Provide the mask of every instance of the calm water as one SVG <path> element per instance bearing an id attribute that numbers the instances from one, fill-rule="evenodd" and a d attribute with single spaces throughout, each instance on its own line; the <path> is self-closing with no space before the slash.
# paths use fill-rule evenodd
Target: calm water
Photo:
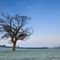
<path id="1" fill-rule="evenodd" d="M 60 49 L 21 49 L 14 51 L 16 52 L 11 51 L 11 49 L 5 48 L 0 48 L 0 60 L 60 60 Z"/>

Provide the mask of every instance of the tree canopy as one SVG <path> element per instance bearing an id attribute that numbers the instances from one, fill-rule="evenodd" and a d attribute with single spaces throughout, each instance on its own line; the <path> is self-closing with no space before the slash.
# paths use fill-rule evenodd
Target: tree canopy
<path id="1" fill-rule="evenodd" d="M 31 32 L 29 28 L 25 28 L 25 26 L 31 18 L 26 16 L 20 16 L 17 14 L 14 16 L 8 15 L 4 15 L 4 14 L 0 16 L 0 32 L 3 32 L 2 40 L 4 38 L 11 38 L 12 43 L 16 45 L 16 41 L 19 40 L 24 40 L 32 34 L 32 30 Z"/>

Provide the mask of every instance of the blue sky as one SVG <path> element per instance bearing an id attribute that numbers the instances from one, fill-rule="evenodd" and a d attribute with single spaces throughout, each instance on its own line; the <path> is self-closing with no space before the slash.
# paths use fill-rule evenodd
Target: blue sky
<path id="1" fill-rule="evenodd" d="M 0 13 L 4 13 L 13 15 L 17 14 L 21 15 L 25 15 L 32 18 L 28 25 L 30 26 L 28 27 L 32 27 L 34 31 L 31 37 L 26 41 L 21 41 L 23 42 L 19 41 L 18 41 L 17 45 L 22 46 L 27 46 L 32 47 L 30 46 L 34 47 L 47 46 L 49 47 L 58 46 L 60 45 L 60 0 L 0 0 Z M 3 41 L 0 41 L 0 44 L 4 44 L 8 45 L 7 40 L 6 43 L 3 43 Z"/>

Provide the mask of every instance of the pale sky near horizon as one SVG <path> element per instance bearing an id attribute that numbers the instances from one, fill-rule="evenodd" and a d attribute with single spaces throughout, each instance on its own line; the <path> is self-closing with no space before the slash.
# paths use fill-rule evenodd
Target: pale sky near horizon
<path id="1" fill-rule="evenodd" d="M 45 47 L 45 46 L 49 47 L 60 46 L 60 0 L 0 0 L 0 13 L 3 13 L 8 14 L 6 13 L 13 15 L 17 14 L 22 15 L 24 15 L 32 18 L 30 22 L 28 23 L 29 27 L 32 27 L 34 31 L 32 35 L 28 40 L 24 41 L 18 41 L 17 45 L 25 47 L 41 47 L 41 46 Z M 7 40 L 5 41 L 1 40 L 0 43 L 0 45 L 6 44 L 4 45 L 11 45 L 9 44 L 8 44 Z"/>

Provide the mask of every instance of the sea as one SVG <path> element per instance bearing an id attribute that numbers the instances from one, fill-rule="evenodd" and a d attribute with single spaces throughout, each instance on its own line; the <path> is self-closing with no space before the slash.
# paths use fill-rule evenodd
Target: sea
<path id="1" fill-rule="evenodd" d="M 11 48 L 6 48 L 0 47 L 0 60 L 60 60 L 60 49 L 54 49 L 50 48 L 48 49 L 17 49 L 14 51 L 13 52 Z"/>

